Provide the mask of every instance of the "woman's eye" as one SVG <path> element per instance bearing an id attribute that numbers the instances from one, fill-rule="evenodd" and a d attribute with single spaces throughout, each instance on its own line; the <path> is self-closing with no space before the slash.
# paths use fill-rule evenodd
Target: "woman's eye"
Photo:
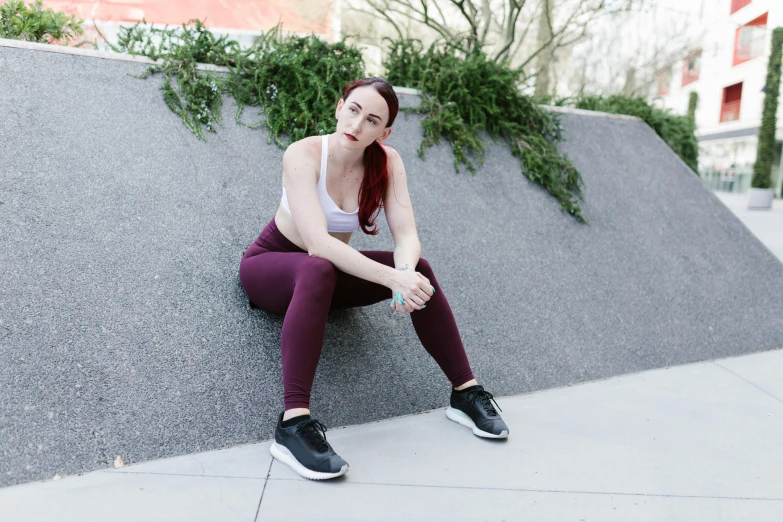
<path id="1" fill-rule="evenodd" d="M 369 121 L 375 125 L 376 123 L 375 121 L 370 118 L 368 118 L 368 122 Z M 350 108 L 351 111 L 355 113 L 356 111 L 352 108 Z"/>

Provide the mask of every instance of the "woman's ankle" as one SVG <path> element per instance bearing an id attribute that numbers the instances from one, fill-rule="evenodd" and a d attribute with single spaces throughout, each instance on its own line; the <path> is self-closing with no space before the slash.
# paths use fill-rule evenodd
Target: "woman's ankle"
<path id="1" fill-rule="evenodd" d="M 478 384 L 475 378 L 465 383 L 454 389 L 458 391 Z"/>
<path id="2" fill-rule="evenodd" d="M 311 411 L 307 408 L 294 408 L 284 411 L 283 421 L 289 420 L 294 417 L 305 415 L 310 415 Z"/>

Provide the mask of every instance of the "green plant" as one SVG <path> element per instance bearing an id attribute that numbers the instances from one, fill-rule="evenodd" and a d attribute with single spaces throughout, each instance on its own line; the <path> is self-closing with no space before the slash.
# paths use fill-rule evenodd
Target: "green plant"
<path id="1" fill-rule="evenodd" d="M 773 30 L 771 55 L 769 59 L 765 87 L 765 93 L 761 126 L 759 133 L 757 155 L 753 169 L 753 175 L 751 181 L 751 188 L 771 188 L 771 171 L 775 146 L 776 118 L 781 78 L 781 60 L 783 53 L 783 27 L 778 27 Z"/>
<path id="2" fill-rule="evenodd" d="M 163 90 L 166 103 L 200 139 L 204 139 L 203 128 L 215 133 L 215 123 L 219 124 L 223 93 L 232 95 L 237 102 L 236 122 L 249 127 L 268 126 L 269 136 L 280 147 L 286 146 L 279 136 L 287 133 L 290 143 L 311 135 L 328 133 L 334 129 L 333 111 L 345 85 L 364 76 L 361 52 L 343 42 L 329 44 L 314 35 L 304 37 L 280 35 L 280 25 L 259 37 L 251 48 L 245 49 L 226 37 L 217 38 L 198 20 L 191 20 L 178 30 L 149 27 L 144 19 L 133 26 L 121 28 L 117 45 L 106 43 L 112 51 L 146 56 L 158 62 L 136 77 L 144 79 L 158 72 L 164 75 Z M 484 147 L 478 136 L 478 129 L 487 129 L 493 137 L 502 136 L 511 146 L 513 155 L 521 157 L 524 172 L 529 178 L 542 184 L 558 199 L 562 208 L 581 221 L 585 221 L 574 199 L 581 196 L 581 178 L 567 157 L 558 154 L 554 144 L 562 139 L 559 121 L 537 107 L 518 91 L 518 72 L 490 61 L 479 51 L 463 58 L 431 48 L 425 56 L 412 51 L 411 41 L 396 44 L 396 54 L 388 65 L 391 83 L 421 88 L 424 92 L 419 110 L 428 114 L 424 122 L 425 138 L 418 152 L 423 159 L 425 147 L 438 143 L 441 135 L 450 140 L 454 153 L 456 170 L 462 162 L 475 174 L 475 167 L 466 154 L 466 149 L 483 159 Z M 264 119 L 249 125 L 242 122 L 240 116 L 245 105 L 258 106 Z M 228 67 L 225 76 L 198 69 L 199 62 Z M 435 77 L 435 82 L 421 82 L 422 75 Z"/>
<path id="3" fill-rule="evenodd" d="M 643 97 L 628 97 L 620 95 L 605 96 L 597 95 L 583 95 L 571 103 L 575 108 L 627 115 L 637 116 L 648 124 L 680 157 L 694 172 L 698 172 L 698 143 L 695 136 L 692 120 L 688 116 L 676 115 L 667 110 L 651 106 Z"/>
<path id="4" fill-rule="evenodd" d="M 692 123 L 692 124 L 695 131 L 696 117 L 695 115 L 698 104 L 699 97 L 697 91 L 691 91 L 689 95 L 689 99 L 688 110 L 687 114 Z"/>
<path id="5" fill-rule="evenodd" d="M 166 103 L 200 139 L 204 139 L 203 128 L 215 133 L 215 122 L 219 125 L 223 94 L 233 95 L 237 103 L 236 122 L 251 128 L 266 124 L 269 130 L 268 142 L 274 141 L 280 147 L 287 146 L 279 136 L 286 134 L 290 143 L 311 135 L 327 133 L 334 129 L 333 113 L 335 104 L 347 83 L 363 76 L 363 64 L 360 51 L 342 42 L 329 44 L 314 35 L 305 37 L 281 35 L 280 24 L 260 36 L 250 48 L 242 49 L 237 42 L 225 36 L 217 38 L 196 18 L 176 29 L 150 27 L 144 19 L 131 27 L 120 28 L 117 45 L 106 43 L 112 51 L 146 56 L 159 62 L 135 77 L 144 78 L 160 72 L 165 78 L 162 88 Z M 253 124 L 246 124 L 240 120 L 245 105 L 259 107 L 264 118 Z M 199 63 L 228 67 L 226 75 L 197 69 Z"/>
<path id="6" fill-rule="evenodd" d="M 530 179 L 544 186 L 558 201 L 562 208 L 581 222 L 585 222 L 576 199 L 581 198 L 583 182 L 578 172 L 567 157 L 556 150 L 556 143 L 563 140 L 562 131 L 559 120 L 533 103 L 531 98 L 520 93 L 520 71 L 509 68 L 506 62 L 495 63 L 479 50 L 463 55 L 452 46 L 433 44 L 425 52 L 420 41 L 412 39 L 392 40 L 387 38 L 391 48 L 383 64 L 387 71 L 387 80 L 394 85 L 413 87 L 422 91 L 421 104 L 417 107 L 401 108 L 405 112 L 419 112 L 426 116 L 423 121 L 424 139 L 416 152 L 423 159 L 426 148 L 440 142 L 441 136 L 450 142 L 454 156 L 454 168 L 458 172 L 461 163 L 475 176 L 476 168 L 467 154 L 473 154 L 483 165 L 484 147 L 478 133 L 482 130 L 487 132 L 496 144 L 499 136 L 510 145 L 512 154 L 520 158 L 523 173 Z"/>
<path id="7" fill-rule="evenodd" d="M 69 41 L 83 35 L 83 20 L 79 19 L 74 15 L 55 11 L 50 8 L 43 9 L 42 0 L 35 0 L 28 6 L 21 0 L 9 0 L 0 6 L 0 38 L 23 40 L 40 43 L 63 43 L 67 45 Z M 77 43 L 77 47 L 91 42 L 84 41 Z"/>

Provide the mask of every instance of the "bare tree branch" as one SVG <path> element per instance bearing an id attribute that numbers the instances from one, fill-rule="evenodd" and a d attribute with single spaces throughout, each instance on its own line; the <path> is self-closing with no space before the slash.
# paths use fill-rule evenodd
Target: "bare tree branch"
<path id="1" fill-rule="evenodd" d="M 484 28 L 480 37 L 480 41 L 485 42 L 489 31 L 492 20 L 491 13 L 490 0 L 484 0 L 482 8 L 482 16 L 484 20 Z"/>
<path id="2" fill-rule="evenodd" d="M 391 29 L 399 35 L 406 35 L 411 29 L 409 24 L 402 24 L 405 20 L 424 27 L 431 31 L 436 40 L 442 39 L 445 44 L 465 54 L 479 48 L 487 50 L 493 61 L 509 60 L 521 73 L 525 68 L 538 69 L 543 65 L 548 67 L 548 61 L 559 49 L 570 46 L 586 38 L 592 22 L 600 17 L 630 10 L 653 0 L 625 0 L 620 4 L 603 0 L 536 0 L 536 6 L 525 0 L 365 0 L 361 2 L 353 0 L 362 5 L 353 5 L 354 10 L 365 13 L 369 10 L 372 16 L 389 24 Z M 539 28 L 539 22 L 543 23 L 548 37 L 541 39 L 530 30 L 535 22 Z M 540 19 L 547 10 L 538 10 L 539 2 L 549 4 L 550 16 Z M 525 79 L 534 78 L 538 71 L 533 71 Z M 540 67 L 530 67 L 537 59 Z M 368 40 L 379 36 L 367 34 Z"/>
<path id="3" fill-rule="evenodd" d="M 525 0 L 519 2 L 515 0 L 509 0 L 509 16 L 505 28 L 505 44 L 493 57 L 494 61 L 502 60 L 504 57 L 508 57 L 508 52 L 514 41 L 517 22 L 518 18 L 521 13 L 525 3 Z"/>
<path id="4" fill-rule="evenodd" d="M 464 7 L 466 0 L 451 0 L 452 3 L 457 6 L 469 24 L 471 28 L 471 36 L 473 37 L 473 41 L 470 46 L 471 50 L 478 42 L 478 28 L 477 28 L 474 14 L 473 16 L 467 13 Z M 468 0 L 468 6 L 473 7 L 472 1 Z"/>
<path id="5" fill-rule="evenodd" d="M 442 25 L 447 25 L 446 17 L 444 15 L 442 10 L 441 9 L 438 1 L 435 1 L 434 4 L 439 13 L 441 17 L 442 23 Z"/>
<path id="6" fill-rule="evenodd" d="M 406 37 L 403 32 L 399 26 L 385 11 L 381 10 L 377 10 L 374 12 L 366 11 L 362 9 L 354 8 L 352 9 L 356 12 L 363 13 L 375 17 L 380 14 L 382 18 L 389 22 L 393 27 L 397 33 L 400 39 L 405 39 Z M 371 3 L 370 7 L 374 7 Z"/>

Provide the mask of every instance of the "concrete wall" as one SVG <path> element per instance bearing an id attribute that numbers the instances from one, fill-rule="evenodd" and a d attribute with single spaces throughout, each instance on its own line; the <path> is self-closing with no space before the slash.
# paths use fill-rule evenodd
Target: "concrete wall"
<path id="1" fill-rule="evenodd" d="M 283 318 L 250 308 L 236 276 L 240 257 L 274 213 L 281 196 L 281 150 L 267 143 L 266 130 L 236 126 L 230 100 L 224 108 L 225 127 L 200 142 L 163 103 L 159 78 L 140 80 L 126 75 L 145 70 L 145 64 L 0 46 L 0 417 L 0 486 L 109 467 L 118 454 L 128 463 L 270 439 L 282 401 L 280 335 Z M 486 163 L 476 176 L 453 172 L 451 148 L 445 143 L 430 149 L 424 162 L 414 154 L 422 138 L 421 116 L 398 117 L 390 142 L 404 157 L 422 246 L 449 301 L 477 379 L 503 403 L 502 397 L 659 367 L 778 348 L 783 344 L 783 266 L 702 184 L 649 127 L 638 121 L 581 114 L 562 115 L 568 141 L 563 146 L 586 180 L 585 226 L 562 212 L 554 198 L 524 176 L 507 146 L 488 142 Z M 393 314 L 384 302 L 367 308 L 331 312 L 313 392 L 312 413 L 330 428 L 447 406 L 450 384 L 418 341 L 408 316 Z M 391 237 L 381 214 L 379 237 L 357 235 L 351 245 L 358 249 L 392 249 Z M 399 95 L 404 105 L 418 102 L 415 96 Z"/>

